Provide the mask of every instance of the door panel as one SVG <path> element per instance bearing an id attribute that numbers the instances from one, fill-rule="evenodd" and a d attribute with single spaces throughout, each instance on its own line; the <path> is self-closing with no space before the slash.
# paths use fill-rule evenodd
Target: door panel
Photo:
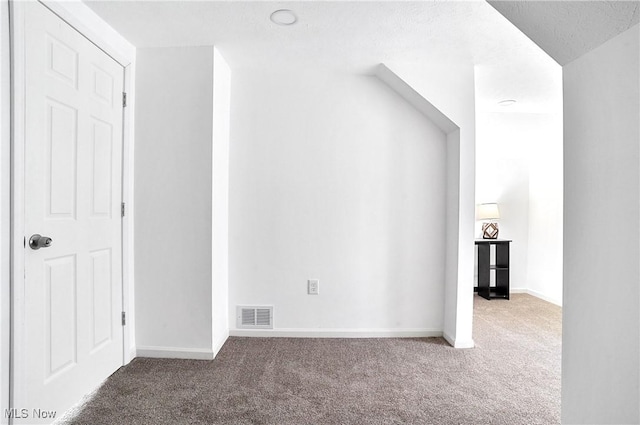
<path id="1" fill-rule="evenodd" d="M 50 418 L 40 420 L 33 416 L 34 409 L 56 411 L 57 418 L 122 365 L 123 333 L 120 318 L 122 307 L 121 223 L 122 105 L 118 98 L 123 86 L 124 70 L 121 66 L 38 2 L 24 4 L 25 14 L 25 231 L 27 240 L 35 233 L 53 238 L 51 247 L 32 250 L 27 243 L 25 250 L 24 325 L 17 330 L 23 334 L 23 358 L 16 359 L 15 407 L 28 409 L 29 417 L 17 419 L 15 423 L 47 423 Z"/>
<path id="2" fill-rule="evenodd" d="M 46 72 L 53 76 L 58 78 L 72 86 L 73 88 L 77 89 L 78 73 L 78 52 L 59 40 L 51 34 L 45 34 L 47 54 Z"/>
<path id="3" fill-rule="evenodd" d="M 46 136 L 47 140 L 45 161 L 47 170 L 45 175 L 48 218 L 67 218 L 74 219 L 76 215 L 76 191 L 77 183 L 76 179 L 77 171 L 76 165 L 77 145 L 78 111 L 71 106 L 46 98 L 47 113 L 46 126 Z"/>
<path id="4" fill-rule="evenodd" d="M 64 369 L 75 364 L 77 357 L 77 325 L 75 304 L 77 299 L 76 284 L 76 255 L 69 255 L 63 257 L 45 260 L 45 320 L 50 324 L 45 328 L 46 336 L 45 352 L 47 367 L 45 379 L 49 380 Z"/>
<path id="5" fill-rule="evenodd" d="M 112 326 L 113 322 L 113 310 L 111 301 L 112 297 L 112 280 L 111 271 L 113 267 L 111 259 L 111 249 L 103 249 L 90 253 L 91 282 L 93 309 L 92 313 L 93 333 L 93 341 L 92 352 L 98 349 L 104 344 L 108 343 L 112 340 L 113 332 Z"/>
<path id="6" fill-rule="evenodd" d="M 113 129 L 111 124 L 91 116 L 92 124 L 92 169 L 91 173 L 92 177 L 92 195 L 91 193 L 92 207 L 91 212 L 92 218 L 111 218 L 111 201 L 113 197 L 111 184 L 113 179 L 112 172 L 112 151 Z"/>

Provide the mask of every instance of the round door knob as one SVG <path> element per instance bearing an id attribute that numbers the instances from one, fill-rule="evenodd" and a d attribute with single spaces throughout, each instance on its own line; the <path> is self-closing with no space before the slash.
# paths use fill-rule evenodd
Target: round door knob
<path id="1" fill-rule="evenodd" d="M 52 239 L 48 237 L 39 235 L 40 234 L 36 234 L 32 235 L 29 241 L 29 245 L 33 250 L 37 250 L 41 248 L 45 248 L 50 247 L 52 243 Z"/>

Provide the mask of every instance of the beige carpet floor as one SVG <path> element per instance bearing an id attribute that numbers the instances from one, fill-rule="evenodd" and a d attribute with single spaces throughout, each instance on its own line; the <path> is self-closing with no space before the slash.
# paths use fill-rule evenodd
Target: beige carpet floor
<path id="1" fill-rule="evenodd" d="M 561 308 L 528 295 L 516 294 L 509 300 L 484 300 L 475 296 L 474 349 L 452 349 L 442 338 L 388 339 L 300 339 L 278 338 L 230 338 L 214 361 L 170 360 L 138 358 L 112 375 L 99 390 L 62 421 L 67 424 L 259 424 L 285 425 L 322 424 L 546 424 L 560 423 Z"/>

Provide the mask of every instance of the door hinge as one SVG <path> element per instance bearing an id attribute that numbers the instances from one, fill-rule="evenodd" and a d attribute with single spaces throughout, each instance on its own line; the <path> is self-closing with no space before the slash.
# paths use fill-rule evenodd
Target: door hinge
<path id="1" fill-rule="evenodd" d="M 124 312 L 122 312 L 121 315 L 122 326 L 125 326 L 126 324 L 126 313 Z"/>
<path id="2" fill-rule="evenodd" d="M 127 94 L 128 93 L 124 92 L 122 94 L 122 103 L 123 107 L 127 107 Z"/>
<path id="3" fill-rule="evenodd" d="M 124 217 L 125 215 L 125 204 L 123 201 L 121 204 L 121 217 Z"/>

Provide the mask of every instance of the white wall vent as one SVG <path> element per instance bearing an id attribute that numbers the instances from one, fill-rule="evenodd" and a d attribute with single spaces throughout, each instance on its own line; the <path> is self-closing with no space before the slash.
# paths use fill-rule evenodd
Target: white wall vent
<path id="1" fill-rule="evenodd" d="M 273 306 L 237 306 L 237 329 L 273 329 Z"/>

